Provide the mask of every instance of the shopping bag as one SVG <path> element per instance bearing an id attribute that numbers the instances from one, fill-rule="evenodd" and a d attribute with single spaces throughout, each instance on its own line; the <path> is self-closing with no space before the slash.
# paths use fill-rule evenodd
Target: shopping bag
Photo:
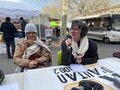
<path id="1" fill-rule="evenodd" d="M 0 32 L 0 42 L 3 42 L 3 32 Z"/>

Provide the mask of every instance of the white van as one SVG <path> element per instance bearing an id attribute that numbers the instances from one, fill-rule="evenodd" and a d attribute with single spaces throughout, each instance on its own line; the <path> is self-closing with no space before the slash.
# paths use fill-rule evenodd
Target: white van
<path id="1" fill-rule="evenodd" d="M 69 24 L 74 20 L 80 20 L 85 22 L 86 24 L 87 22 L 88 28 L 88 37 L 93 39 L 100 40 L 101 40 L 106 43 L 113 42 L 120 42 L 120 14 L 101 14 L 99 15 L 89 16 L 77 18 L 73 19 L 68 22 Z"/>

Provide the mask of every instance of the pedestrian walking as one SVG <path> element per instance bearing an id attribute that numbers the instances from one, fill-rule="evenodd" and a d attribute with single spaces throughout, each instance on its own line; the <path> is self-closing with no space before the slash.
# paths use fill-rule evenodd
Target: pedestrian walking
<path id="1" fill-rule="evenodd" d="M 2 23 L 1 26 L 0 31 L 3 32 L 3 40 L 4 40 L 6 47 L 6 51 L 7 51 L 7 57 L 8 57 L 8 59 L 11 59 L 13 57 L 14 54 L 14 51 L 15 51 L 15 33 L 17 33 L 17 30 L 14 25 L 11 23 L 11 18 L 10 17 L 7 17 L 5 18 L 5 22 Z M 10 52 L 10 47 L 11 47 L 11 52 Z M 12 53 L 11 53 L 12 52 Z"/>

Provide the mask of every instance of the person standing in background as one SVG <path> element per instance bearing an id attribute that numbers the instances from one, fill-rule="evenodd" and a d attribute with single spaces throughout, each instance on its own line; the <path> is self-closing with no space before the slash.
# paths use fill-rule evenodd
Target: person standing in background
<path id="1" fill-rule="evenodd" d="M 60 27 L 58 25 L 56 28 L 55 26 L 56 36 L 56 37 L 60 37 Z"/>
<path id="2" fill-rule="evenodd" d="M 19 19 L 20 22 L 20 26 L 22 31 L 22 35 L 25 39 L 25 27 L 27 23 L 22 16 L 21 18 L 20 16 L 20 21 Z"/>
<path id="3" fill-rule="evenodd" d="M 6 48 L 8 59 L 11 59 L 13 57 L 15 49 L 15 35 L 13 34 L 17 33 L 17 29 L 15 27 L 11 22 L 11 18 L 10 17 L 6 17 L 5 19 L 5 23 L 4 21 L 1 25 L 0 31 L 3 32 L 3 39 L 6 45 Z M 11 47 L 12 52 L 11 50 L 12 54 L 10 52 L 10 45 Z"/>

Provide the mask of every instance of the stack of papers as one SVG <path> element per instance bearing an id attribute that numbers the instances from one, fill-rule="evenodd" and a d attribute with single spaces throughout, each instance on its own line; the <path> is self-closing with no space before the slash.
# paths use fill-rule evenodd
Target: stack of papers
<path id="1" fill-rule="evenodd" d="M 71 64 L 70 67 L 73 71 L 74 72 L 86 72 L 87 70 L 84 65 L 80 64 Z"/>

